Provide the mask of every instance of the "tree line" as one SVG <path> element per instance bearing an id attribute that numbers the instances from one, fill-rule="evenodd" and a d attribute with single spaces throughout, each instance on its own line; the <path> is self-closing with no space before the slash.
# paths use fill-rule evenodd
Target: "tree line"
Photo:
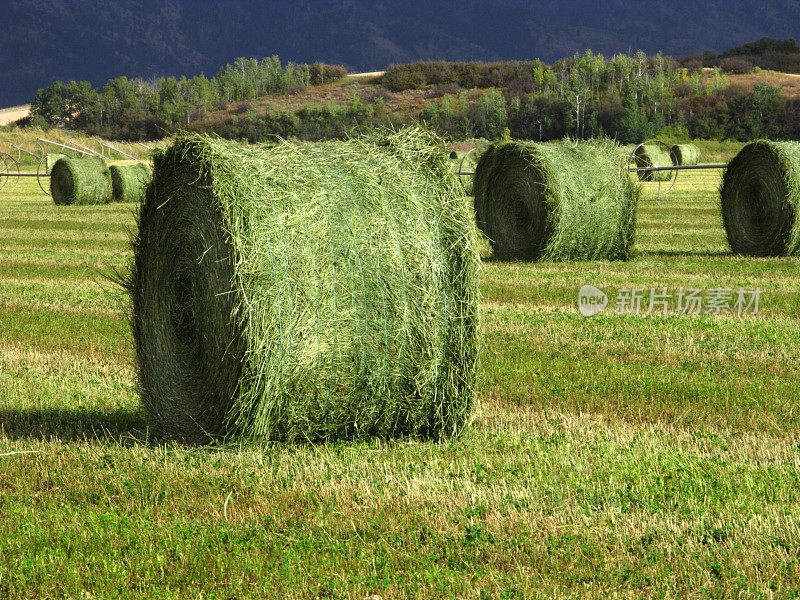
<path id="1" fill-rule="evenodd" d="M 639 52 L 632 56 L 621 54 L 608 59 L 588 51 L 548 66 L 538 61 L 487 63 L 420 62 L 389 67 L 378 82 L 382 87 L 371 89 L 344 105 L 308 106 L 296 111 L 267 109 L 260 113 L 255 108 L 218 123 L 198 122 L 193 128 L 256 142 L 276 136 L 313 140 L 347 136 L 353 128 L 394 125 L 420 121 L 452 140 L 478 138 L 499 139 L 507 129 L 513 138 L 543 141 L 565 137 L 582 138 L 609 136 L 625 144 L 654 137 L 664 129 L 687 138 L 751 140 L 760 137 L 800 139 L 800 101 L 781 97 L 781 88 L 760 82 L 751 89 L 735 86 L 721 69 L 687 69 L 671 58 Z M 425 90 L 427 105 L 415 114 L 388 111 L 385 101 L 394 94 L 410 90 Z"/>
<path id="2" fill-rule="evenodd" d="M 238 58 L 234 62 L 223 67 L 211 78 L 201 75 L 189 78 L 162 77 L 148 80 L 123 76 L 111 79 L 99 90 L 86 81 L 55 82 L 47 88 L 38 90 L 31 104 L 32 124 L 79 129 L 109 138 L 154 139 L 179 126 L 187 126 L 213 109 L 225 108 L 231 102 L 254 99 L 268 94 L 287 93 L 303 90 L 310 86 L 336 81 L 346 74 L 344 67 L 321 63 L 305 64 L 288 63 L 283 66 L 278 56 L 259 59 Z"/>
<path id="3" fill-rule="evenodd" d="M 225 137 L 258 142 L 280 136 L 314 140 L 346 137 L 355 129 L 421 122 L 450 139 L 501 138 L 507 130 L 513 138 L 543 141 L 565 137 L 580 138 L 608 136 L 626 144 L 652 138 L 665 128 L 691 138 L 750 140 L 754 138 L 800 139 L 800 100 L 782 97 L 780 88 L 761 82 L 750 88 L 732 85 L 729 76 L 719 68 L 686 67 L 671 57 L 620 54 L 609 59 L 589 51 L 547 65 L 538 60 L 489 63 L 431 61 L 390 66 L 375 84 L 350 99 L 349 103 L 306 106 L 298 110 L 257 107 L 251 102 L 240 103 L 236 109 L 206 120 L 206 111 L 269 94 L 290 92 L 343 77 L 345 69 L 317 63 L 310 65 L 282 64 L 278 58 L 240 59 L 222 68 L 215 77 L 165 78 L 149 81 L 122 77 L 110 80 L 101 91 L 84 82 L 56 83 L 38 93 L 32 107 L 34 118 L 50 124 L 83 129 L 113 139 L 153 139 L 177 128 L 214 132 Z M 388 101 L 410 89 L 424 94 L 424 106 L 409 110 L 390 110 Z"/>

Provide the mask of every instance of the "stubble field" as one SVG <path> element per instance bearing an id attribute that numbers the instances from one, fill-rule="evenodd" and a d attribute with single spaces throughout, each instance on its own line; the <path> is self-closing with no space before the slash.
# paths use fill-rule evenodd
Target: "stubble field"
<path id="1" fill-rule="evenodd" d="M 373 593 L 385 598 L 638 598 L 643 597 L 790 598 L 800 591 L 800 434 L 798 338 L 800 279 L 796 259 L 749 259 L 729 255 L 716 201 L 719 171 L 683 173 L 670 201 L 640 205 L 635 258 L 626 263 L 484 263 L 479 406 L 467 435 L 451 443 L 385 442 L 208 449 L 150 443 L 137 398 L 126 298 L 106 277 L 127 267 L 134 206 L 55 207 L 30 179 L 9 194 L 0 190 L 0 598 L 363 598 Z M 698 289 L 704 299 L 715 289 L 731 289 L 731 315 L 675 313 L 680 289 Z M 578 289 L 588 283 L 607 293 L 610 304 L 602 314 L 586 318 L 577 311 Z M 640 289 L 644 300 L 640 312 L 617 313 L 625 289 Z M 758 310 L 735 310 L 736 293 L 760 290 Z M 668 311 L 646 313 L 650 292 L 666 288 Z M 645 198 L 655 198 L 655 184 L 646 184 Z"/>

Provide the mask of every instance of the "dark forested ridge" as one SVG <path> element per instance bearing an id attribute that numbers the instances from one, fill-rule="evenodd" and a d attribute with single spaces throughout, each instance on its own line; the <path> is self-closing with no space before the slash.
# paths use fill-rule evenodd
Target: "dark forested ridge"
<path id="1" fill-rule="evenodd" d="M 466 60 L 541 59 L 548 63 L 588 48 L 607 55 L 638 50 L 681 57 L 709 50 L 716 53 L 767 35 L 777 38 L 800 38 L 800 3 L 793 0 L 739 1 L 581 0 L 518 1 L 466 0 L 439 2 L 412 0 L 402 3 L 360 0 L 269 1 L 227 0 L 11 0 L 4 2 L 0 32 L 0 106 L 29 102 L 37 90 L 57 80 L 85 80 L 97 85 L 120 75 L 131 77 L 214 75 L 220 67 L 240 56 L 262 57 L 277 54 L 286 61 L 343 64 L 351 70 L 379 70 L 394 62 L 437 59 Z"/>

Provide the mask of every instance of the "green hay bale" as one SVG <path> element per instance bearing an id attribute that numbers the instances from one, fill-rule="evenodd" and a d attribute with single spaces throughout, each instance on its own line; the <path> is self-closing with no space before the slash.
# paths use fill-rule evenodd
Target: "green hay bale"
<path id="1" fill-rule="evenodd" d="M 674 157 L 676 165 L 696 165 L 700 163 L 701 153 L 700 148 L 693 144 L 676 144 L 671 147 L 671 153 Z"/>
<path id="2" fill-rule="evenodd" d="M 153 433 L 195 444 L 215 439 L 324 440 L 373 437 L 415 437 L 438 440 L 461 432 L 473 408 L 477 349 L 478 257 L 472 213 L 437 138 L 413 129 L 385 137 L 302 145 L 285 141 L 273 147 L 246 147 L 206 136 L 187 136 L 154 157 L 154 176 L 141 209 L 132 273 L 127 285 L 131 293 L 140 394 Z"/>
<path id="3" fill-rule="evenodd" d="M 113 165 L 109 168 L 112 184 L 112 197 L 115 202 L 143 202 L 146 190 L 152 179 L 152 169 L 147 163 L 137 163 L 132 165 Z"/>
<path id="4" fill-rule="evenodd" d="M 50 191 L 56 205 L 76 204 L 80 205 L 103 204 L 111 201 L 112 193 L 111 176 L 106 162 L 102 158 L 94 157 L 75 159 L 67 157 L 57 160 L 52 169 L 50 179 Z"/>
<path id="5" fill-rule="evenodd" d="M 46 173 L 51 173 L 52 169 L 56 162 L 62 158 L 67 158 L 66 154 L 52 153 L 54 154 L 49 154 L 45 157 L 45 161 Z"/>
<path id="6" fill-rule="evenodd" d="M 587 141 L 540 144 L 516 142 L 502 143 L 492 146 L 482 154 L 477 166 L 475 178 L 475 209 L 477 225 L 489 238 L 496 260 L 535 260 L 539 259 L 564 260 L 624 259 L 628 257 L 634 236 L 636 208 L 639 196 L 638 188 L 627 175 L 625 155 L 616 144 L 606 141 Z"/>
<path id="7" fill-rule="evenodd" d="M 637 148 L 635 152 L 635 161 L 636 167 L 658 167 L 673 166 L 673 162 L 671 156 L 659 144 L 646 144 Z M 664 171 L 644 171 L 636 172 L 640 181 L 656 182 L 661 181 L 671 181 L 674 173 L 670 170 Z"/>
<path id="8" fill-rule="evenodd" d="M 720 189 L 722 218 L 732 252 L 749 256 L 800 256 L 800 220 L 797 215 L 800 210 L 800 142 L 773 142 L 765 140 L 759 140 L 746 145 L 727 166 Z"/>

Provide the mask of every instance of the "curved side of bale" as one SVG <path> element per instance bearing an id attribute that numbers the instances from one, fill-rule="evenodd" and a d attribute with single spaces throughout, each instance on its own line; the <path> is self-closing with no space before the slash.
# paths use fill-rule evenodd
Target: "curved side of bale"
<path id="1" fill-rule="evenodd" d="M 132 165 L 113 165 L 109 168 L 112 185 L 112 196 L 114 201 L 119 202 L 143 202 L 146 190 L 152 179 L 152 169 L 147 163 L 137 163 Z"/>
<path id="2" fill-rule="evenodd" d="M 133 299 L 133 328 L 142 401 L 155 434 L 194 443 L 216 439 L 330 440 L 340 438 L 393 437 L 446 438 L 462 431 L 473 408 L 477 349 L 478 257 L 472 213 L 437 139 L 416 129 L 385 137 L 302 145 L 286 142 L 273 147 L 245 147 L 204 136 L 188 136 L 154 158 L 154 177 L 141 210 L 138 236 L 134 243 L 134 267 L 128 284 Z"/>
<path id="3" fill-rule="evenodd" d="M 673 161 L 669 154 L 658 144 L 646 144 L 637 148 L 634 155 L 636 166 L 641 168 L 646 167 L 658 167 L 673 166 Z M 656 182 L 661 181 L 671 181 L 673 175 L 673 171 L 668 170 L 664 171 L 644 171 L 636 172 L 640 181 Z"/>
<path id="4" fill-rule="evenodd" d="M 45 159 L 45 163 L 46 173 L 51 173 L 52 169 L 56 162 L 62 158 L 67 158 L 67 155 L 58 153 L 54 153 L 46 155 Z"/>
<path id="5" fill-rule="evenodd" d="M 635 229 L 635 214 L 640 191 L 627 175 L 626 156 L 615 143 L 603 141 L 586 141 L 539 144 L 515 142 L 496 144 L 483 153 L 476 168 L 475 185 L 475 213 L 478 226 L 490 240 L 495 258 L 501 260 L 593 260 L 598 259 L 621 260 L 629 256 Z"/>
<path id="6" fill-rule="evenodd" d="M 96 157 L 89 157 L 80 159 L 66 158 L 59 159 L 52 168 L 50 180 L 50 190 L 55 204 L 62 205 L 74 204 L 83 205 L 104 204 L 111 201 L 112 195 L 111 175 L 104 159 Z"/>
<path id="7" fill-rule="evenodd" d="M 729 164 L 724 174 L 720 192 L 723 222 L 732 253 L 750 256 L 800 256 L 800 168 L 800 142 L 777 142 L 759 140 L 746 145 Z"/>
<path id="8" fill-rule="evenodd" d="M 671 147 L 671 154 L 675 157 L 676 165 L 696 165 L 700 163 L 701 153 L 700 148 L 693 144 L 676 144 Z"/>

